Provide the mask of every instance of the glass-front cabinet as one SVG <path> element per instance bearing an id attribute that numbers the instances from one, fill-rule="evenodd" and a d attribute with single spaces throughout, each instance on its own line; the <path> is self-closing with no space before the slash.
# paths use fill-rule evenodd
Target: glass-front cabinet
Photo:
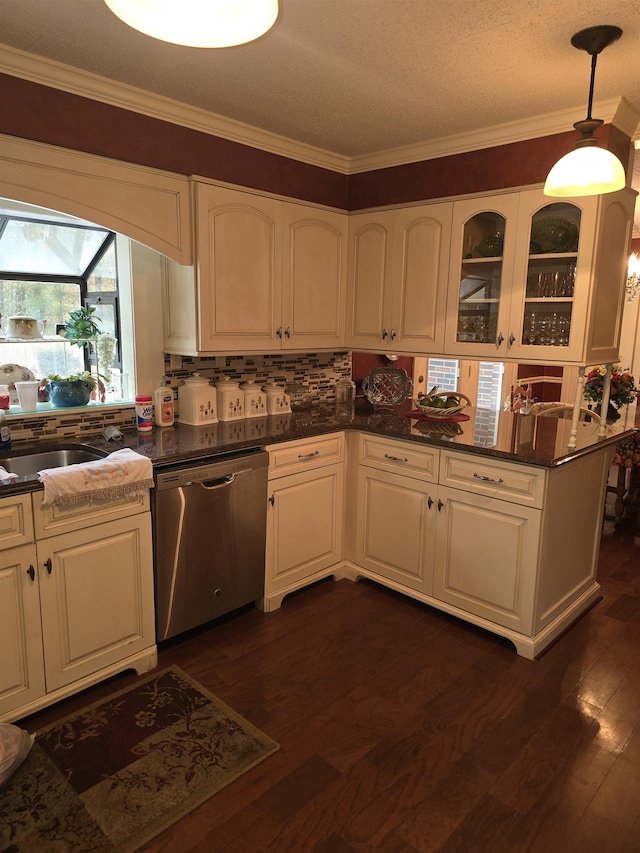
<path id="1" fill-rule="evenodd" d="M 498 356 L 505 350 L 504 337 L 508 325 L 515 256 L 518 198 L 517 194 L 506 194 L 499 196 L 463 200 L 454 203 L 452 234 L 452 243 L 445 351 L 454 354 L 467 354 L 471 357 Z"/>
<path id="2" fill-rule="evenodd" d="M 452 243 L 445 351 L 474 358 L 507 358 L 527 362 L 598 363 L 616 359 L 624 291 L 622 284 L 624 273 L 620 263 L 628 239 L 634 197 L 627 191 L 600 197 L 553 201 L 536 189 L 484 198 L 467 199 L 454 203 Z"/>

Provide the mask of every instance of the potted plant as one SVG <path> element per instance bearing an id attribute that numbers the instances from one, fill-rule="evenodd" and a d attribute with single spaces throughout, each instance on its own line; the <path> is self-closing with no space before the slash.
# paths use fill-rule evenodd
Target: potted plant
<path id="1" fill-rule="evenodd" d="M 50 402 L 57 407 L 71 407 L 87 405 L 98 383 L 97 378 L 85 370 L 84 372 L 73 374 L 63 377 L 57 374 L 51 374 L 45 381 L 45 387 L 49 395 Z"/>
<path id="2" fill-rule="evenodd" d="M 624 370 L 617 364 L 612 368 L 609 404 L 607 414 L 607 420 L 617 420 L 620 416 L 617 410 L 624 405 L 629 405 L 635 400 L 638 390 L 633 376 L 628 369 Z M 599 415 L 602 402 L 604 379 L 607 369 L 605 365 L 599 365 L 590 370 L 586 375 L 583 394 L 586 399 L 595 403 L 595 410 Z"/>
<path id="3" fill-rule="evenodd" d="M 83 306 L 74 310 L 69 313 L 69 320 L 65 323 L 64 338 L 68 340 L 74 345 L 81 347 L 89 347 L 92 339 L 97 338 L 100 333 L 100 318 L 95 315 L 96 308 L 92 306 Z"/>

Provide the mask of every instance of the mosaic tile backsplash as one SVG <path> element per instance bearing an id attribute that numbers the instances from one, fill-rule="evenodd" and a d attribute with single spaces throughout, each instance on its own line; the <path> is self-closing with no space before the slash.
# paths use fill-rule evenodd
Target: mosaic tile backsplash
<path id="1" fill-rule="evenodd" d="M 335 401 L 335 384 L 341 377 L 351 377 L 351 352 L 337 352 L 316 354 L 283 354 L 248 356 L 180 357 L 180 366 L 176 368 L 176 357 L 165 356 L 165 375 L 173 387 L 177 413 L 178 401 L 177 388 L 187 377 L 196 372 L 214 382 L 224 375 L 236 380 L 251 379 L 261 383 L 272 380 L 280 384 L 295 381 L 305 382 L 311 390 L 314 404 Z M 82 440 L 84 436 L 99 432 L 106 426 L 112 424 L 123 430 L 135 426 L 135 413 L 133 404 L 67 412 L 58 409 L 50 414 L 16 415 L 9 419 L 12 442 L 33 441 Z M 152 389 L 140 389 L 148 394 Z"/>

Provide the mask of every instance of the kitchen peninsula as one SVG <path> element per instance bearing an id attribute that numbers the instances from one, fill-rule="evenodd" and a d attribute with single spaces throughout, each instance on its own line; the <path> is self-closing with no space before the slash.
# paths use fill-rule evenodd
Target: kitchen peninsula
<path id="1" fill-rule="evenodd" d="M 624 418 L 599 438 L 597 423 L 580 422 L 576 449 L 568 451 L 570 420 L 470 409 L 470 420 L 449 431 L 408 417 L 409 403 L 390 412 L 374 411 L 368 402 L 359 399 L 354 408 L 326 405 L 279 416 L 198 427 L 180 424 L 145 435 L 127 431 L 123 444 L 149 457 L 158 471 L 184 463 L 205 462 L 220 454 L 262 446 L 270 451 L 275 486 L 309 468 L 308 482 L 315 482 L 331 467 L 340 491 L 340 501 L 315 509 L 331 525 L 336 548 L 329 559 L 275 568 L 267 555 L 267 581 L 262 609 L 277 608 L 288 593 L 324 577 L 368 578 L 509 639 L 521 655 L 534 659 L 598 598 L 599 586 L 595 579 L 606 479 L 617 441 L 629 433 Z M 3 496 L 41 488 L 35 478 L 1 486 Z M 308 504 L 295 505 L 287 530 L 303 527 Z M 115 448 L 98 435 L 85 441 L 105 453 Z M 288 459 L 279 472 L 277 452 Z M 268 513 L 279 512 L 276 499 Z"/>

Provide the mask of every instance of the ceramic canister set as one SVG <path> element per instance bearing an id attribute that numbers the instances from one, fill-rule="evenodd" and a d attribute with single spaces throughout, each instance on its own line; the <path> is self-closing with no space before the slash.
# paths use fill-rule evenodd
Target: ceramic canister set
<path id="1" fill-rule="evenodd" d="M 227 377 L 223 377 L 212 386 L 208 379 L 195 373 L 188 377 L 178 391 L 179 405 L 178 422 L 195 426 L 262 416 L 291 412 L 290 398 L 283 387 L 271 381 L 262 386 L 251 380 L 237 382 Z"/>

